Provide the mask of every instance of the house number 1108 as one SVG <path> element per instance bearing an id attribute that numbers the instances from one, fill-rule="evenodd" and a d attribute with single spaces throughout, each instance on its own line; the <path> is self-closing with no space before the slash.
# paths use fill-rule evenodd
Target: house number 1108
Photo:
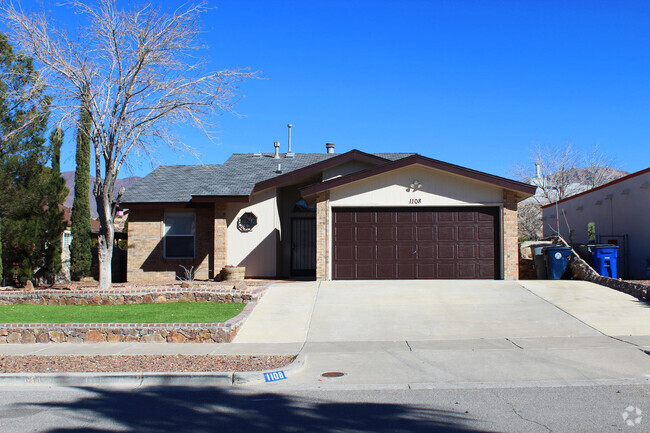
<path id="1" fill-rule="evenodd" d="M 409 204 L 421 204 L 421 199 L 419 198 L 413 198 L 409 200 Z"/>

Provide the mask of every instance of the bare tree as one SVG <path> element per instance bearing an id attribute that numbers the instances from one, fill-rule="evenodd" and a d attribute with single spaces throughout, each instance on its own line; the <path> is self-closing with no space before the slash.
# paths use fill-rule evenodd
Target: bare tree
<path id="1" fill-rule="evenodd" d="M 42 78 L 54 98 L 53 108 L 59 111 L 60 121 L 90 136 L 95 158 L 95 181 L 93 189 L 101 224 L 99 239 L 100 289 L 111 286 L 111 262 L 114 237 L 113 222 L 120 196 L 114 201 L 114 185 L 120 170 L 131 153 L 150 155 L 157 144 L 165 144 L 175 149 L 192 150 L 175 135 L 176 126 L 192 125 L 212 137 L 216 115 L 225 112 L 232 112 L 238 93 L 238 82 L 258 75 L 246 69 L 228 69 L 206 73 L 206 59 L 200 56 L 201 15 L 208 10 L 205 3 L 186 4 L 166 13 L 150 3 L 127 10 L 118 8 L 115 0 L 69 0 L 64 4 L 82 17 L 83 27 L 78 28 L 76 37 L 67 33 L 62 23 L 55 23 L 42 11 L 28 14 L 10 0 L 2 2 L 1 11 L 12 32 L 12 40 L 42 65 Z M 82 90 L 90 88 L 91 99 L 89 109 L 92 119 L 92 130 L 87 130 L 78 122 Z"/>
<path id="2" fill-rule="evenodd" d="M 589 152 L 584 154 L 577 151 L 570 142 L 564 145 L 536 146 L 532 148 L 530 162 L 523 166 L 516 167 L 513 174 L 521 180 L 538 187 L 534 196 L 519 203 L 519 231 L 520 237 L 531 239 L 538 239 L 542 233 L 542 217 L 541 206 L 558 201 L 570 196 L 606 183 L 623 175 L 617 170 L 612 168 L 613 160 L 596 146 Z"/>

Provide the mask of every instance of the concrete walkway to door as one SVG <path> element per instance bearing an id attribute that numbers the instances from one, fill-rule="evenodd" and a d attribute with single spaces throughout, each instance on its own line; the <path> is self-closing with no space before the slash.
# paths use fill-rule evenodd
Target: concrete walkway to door
<path id="1" fill-rule="evenodd" d="M 650 307 L 632 297 L 595 284 L 579 281 L 348 281 L 287 283 L 273 285 L 255 309 L 237 337 L 234 343 L 272 344 L 276 346 L 295 347 L 305 357 L 307 367 L 277 387 L 327 386 L 420 387 L 463 386 L 471 383 L 533 386 L 575 383 L 615 383 L 619 381 L 648 382 L 650 378 L 650 358 L 642 349 L 650 350 Z M 324 382 L 319 373 L 332 370 L 346 372 L 345 377 Z"/>

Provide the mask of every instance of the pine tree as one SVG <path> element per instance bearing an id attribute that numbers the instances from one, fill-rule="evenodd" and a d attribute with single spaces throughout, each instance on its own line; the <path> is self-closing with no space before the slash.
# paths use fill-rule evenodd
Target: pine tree
<path id="1" fill-rule="evenodd" d="M 92 254 L 91 249 L 91 218 L 89 193 L 90 171 L 90 137 L 88 133 L 92 127 L 90 112 L 86 108 L 89 103 L 89 95 L 87 89 L 83 93 L 82 107 L 79 122 L 81 126 L 77 131 L 76 163 L 74 196 L 71 217 L 71 229 L 72 241 L 70 247 L 71 275 L 74 281 L 91 275 Z"/>
<path id="2" fill-rule="evenodd" d="M 62 264 L 61 259 L 62 245 L 62 241 L 61 237 L 66 227 L 64 219 L 63 211 L 60 207 L 68 193 L 68 189 L 65 185 L 65 181 L 62 177 L 60 171 L 60 160 L 61 148 L 63 140 L 63 132 L 60 128 L 56 128 L 52 133 L 50 137 L 50 144 L 52 155 L 52 168 L 51 168 L 48 203 L 45 225 L 46 225 L 46 239 L 47 245 L 45 255 L 45 261 L 44 274 L 47 280 L 52 283 L 56 282 L 57 275 L 61 272 Z"/>
<path id="3" fill-rule="evenodd" d="M 50 98 L 44 94 L 31 59 L 15 53 L 4 35 L 0 34 L 0 208 L 3 269 L 15 271 L 21 284 L 32 278 L 34 271 L 44 265 L 45 238 L 43 234 L 48 191 L 51 171 L 46 165 L 48 152 L 44 137 L 49 113 Z"/>

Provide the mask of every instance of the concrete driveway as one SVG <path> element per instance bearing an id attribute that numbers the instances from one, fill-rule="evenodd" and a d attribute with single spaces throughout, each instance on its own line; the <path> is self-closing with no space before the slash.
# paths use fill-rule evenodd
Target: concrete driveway
<path id="1" fill-rule="evenodd" d="M 553 337 L 628 336 L 650 337 L 650 306 L 628 295 L 591 283 L 579 281 L 485 281 L 413 280 L 409 281 L 347 281 L 283 283 L 272 286 L 252 314 L 235 341 L 241 343 L 363 342 L 380 341 L 418 341 L 474 339 Z"/>
<path id="2" fill-rule="evenodd" d="M 253 343 L 300 352 L 307 366 L 275 387 L 335 387 L 408 388 L 554 386 L 635 383 L 650 384 L 650 357 L 643 350 L 650 350 L 650 306 L 630 296 L 592 283 L 577 281 L 370 281 L 351 282 L 322 282 L 281 283 L 272 286 L 255 309 L 235 340 L 242 346 Z M 323 379 L 320 373 L 339 370 L 346 375 L 336 379 Z"/>

